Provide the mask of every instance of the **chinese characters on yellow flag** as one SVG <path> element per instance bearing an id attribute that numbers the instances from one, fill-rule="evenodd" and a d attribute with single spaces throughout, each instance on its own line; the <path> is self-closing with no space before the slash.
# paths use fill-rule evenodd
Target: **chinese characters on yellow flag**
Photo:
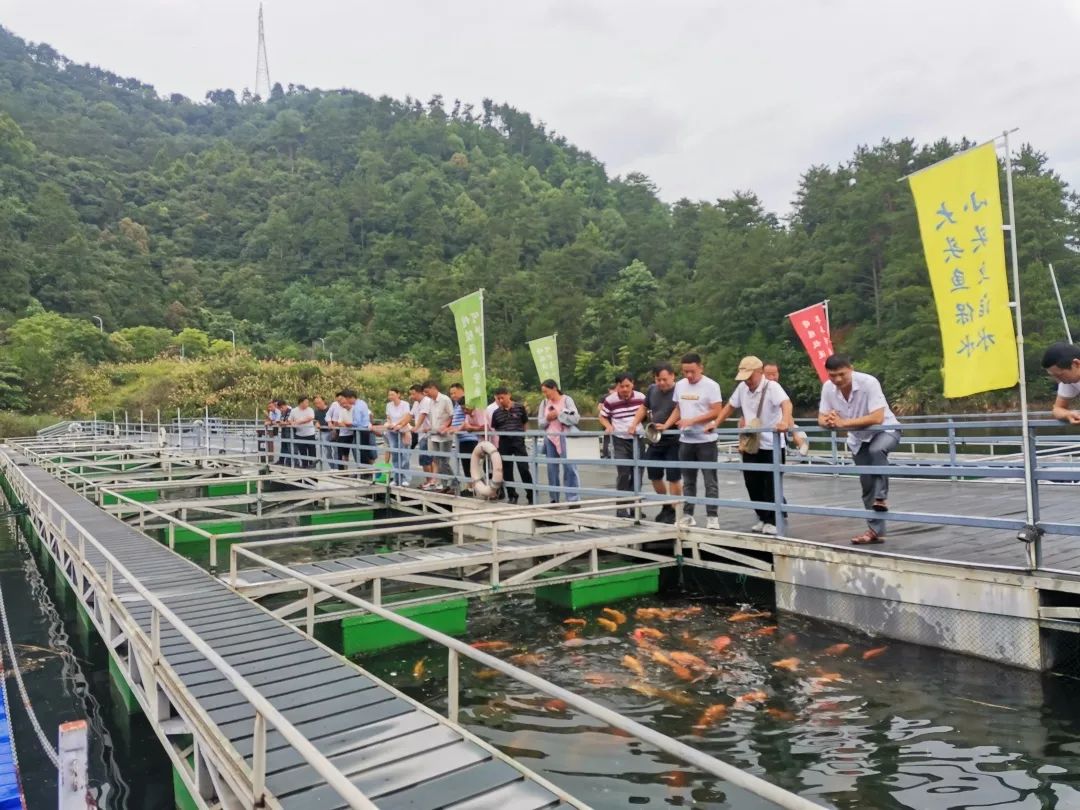
<path id="1" fill-rule="evenodd" d="M 943 346 L 944 396 L 954 398 L 1015 385 L 1019 380 L 1017 354 L 1008 287 L 996 151 L 992 143 L 975 148 L 921 171 L 910 178 L 926 260 L 936 304 Z"/>
<path id="2" fill-rule="evenodd" d="M 470 406 L 483 408 L 487 404 L 486 363 L 484 336 L 483 303 L 483 290 L 479 290 L 448 304 L 454 316 L 459 344 L 466 403 Z"/>
<path id="3" fill-rule="evenodd" d="M 557 335 L 553 334 L 548 336 L 530 341 L 528 343 L 541 384 L 551 378 L 561 388 L 557 350 Z"/>

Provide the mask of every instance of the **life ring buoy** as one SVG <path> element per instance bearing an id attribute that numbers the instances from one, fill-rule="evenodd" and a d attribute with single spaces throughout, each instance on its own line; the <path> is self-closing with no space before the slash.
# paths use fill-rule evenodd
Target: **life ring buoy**
<path id="1" fill-rule="evenodd" d="M 495 445 L 488 441 L 481 441 L 475 447 L 471 455 L 471 468 L 473 472 L 473 490 L 476 496 L 488 499 L 494 499 L 498 495 L 503 483 L 503 465 L 501 455 Z M 490 465 L 490 477 L 484 477 L 484 465 L 485 459 Z"/>

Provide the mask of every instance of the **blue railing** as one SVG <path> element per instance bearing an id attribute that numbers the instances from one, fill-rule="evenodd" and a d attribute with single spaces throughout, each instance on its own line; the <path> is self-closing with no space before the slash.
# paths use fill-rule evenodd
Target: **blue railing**
<path id="1" fill-rule="evenodd" d="M 954 416 L 904 421 L 900 447 L 887 467 L 857 466 L 846 453 L 844 435 L 809 423 L 796 426 L 809 438 L 811 450 L 809 457 L 783 456 L 776 441 L 769 463 L 745 463 L 736 450 L 739 433 L 773 431 L 741 429 L 733 424 L 714 431 L 719 450 L 719 462 L 664 461 L 662 466 L 687 471 L 718 469 L 724 472 L 756 471 L 771 475 L 775 496 L 771 503 L 731 497 L 680 496 L 684 503 L 707 507 L 774 511 L 778 534 L 785 534 L 787 514 L 982 528 L 1020 533 L 1027 525 L 1026 517 L 993 517 L 975 514 L 915 512 L 877 512 L 856 508 L 785 502 L 785 475 L 857 476 L 862 474 L 929 480 L 1023 480 L 1025 461 L 1032 466 L 1034 482 L 1034 523 L 1047 533 L 1080 537 L 1080 523 L 1042 521 L 1038 501 L 1039 485 L 1080 483 L 1080 435 L 1054 419 L 1036 418 L 1027 425 L 1032 439 L 1028 459 L 1021 452 L 1021 421 L 1009 415 L 999 418 L 980 416 L 971 418 Z M 311 442 L 274 432 L 251 420 L 218 419 L 206 413 L 198 420 L 177 419 L 165 424 L 142 422 L 85 422 L 69 425 L 68 434 L 132 439 L 213 454 L 238 454 L 264 463 L 316 469 L 371 468 L 362 458 L 373 460 L 390 454 L 377 425 L 364 443 L 330 440 L 328 431 L 320 431 Z M 641 493 L 648 467 L 659 465 L 644 458 L 645 443 L 634 440 L 631 459 L 592 457 L 549 458 L 543 455 L 543 431 L 499 434 L 524 439 L 526 455 L 503 457 L 503 465 L 523 463 L 531 473 L 531 484 L 516 480 L 510 485 L 531 500 L 613 496 L 616 468 L 630 468 L 633 489 L 626 494 Z M 407 448 L 384 470 L 388 482 L 427 477 L 453 493 L 469 485 L 463 469 L 470 455 L 462 452 L 459 434 L 451 434 L 451 447 L 446 450 Z M 576 489 L 550 485 L 540 469 L 550 465 L 571 466 L 589 474 Z M 606 437 L 601 431 L 581 431 L 567 435 L 573 448 L 592 441 L 597 452 Z M 440 461 L 441 469 L 426 473 L 417 468 L 421 454 Z M 642 497 L 662 503 L 667 497 L 647 492 Z M 1003 455 L 994 449 L 1013 451 Z"/>

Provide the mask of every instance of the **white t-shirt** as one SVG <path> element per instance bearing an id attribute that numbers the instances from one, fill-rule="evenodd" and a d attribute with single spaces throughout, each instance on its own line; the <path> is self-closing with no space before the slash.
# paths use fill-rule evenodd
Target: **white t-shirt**
<path id="1" fill-rule="evenodd" d="M 298 422 L 306 420 L 311 420 L 295 427 L 295 436 L 303 438 L 310 438 L 314 436 L 316 432 L 314 421 L 315 413 L 311 407 L 302 408 L 298 407 L 292 410 L 289 421 Z"/>
<path id="2" fill-rule="evenodd" d="M 396 404 L 390 401 L 386 402 L 386 410 L 385 412 L 387 428 L 398 423 L 410 413 L 410 407 L 405 401 L 399 400 Z"/>
<path id="3" fill-rule="evenodd" d="M 843 419 L 863 417 L 880 408 L 884 408 L 883 426 L 900 425 L 884 395 L 879 381 L 871 375 L 855 371 L 852 376 L 850 399 L 846 399 L 831 380 L 827 381 L 823 385 L 818 412 L 825 413 L 835 409 Z M 866 430 L 848 430 L 847 446 L 852 453 L 857 452 L 862 443 L 871 440 L 878 431 Z"/>
<path id="4" fill-rule="evenodd" d="M 760 422 L 762 428 L 772 428 L 782 419 L 782 404 L 790 399 L 779 383 L 762 379 L 756 390 L 751 391 L 746 381 L 739 382 L 728 401 L 730 405 L 741 410 L 742 416 L 747 423 L 757 417 L 759 406 L 761 410 Z M 769 450 L 773 448 L 775 433 L 759 433 L 761 450 Z M 785 446 L 785 436 L 781 434 L 781 447 Z"/>
<path id="5" fill-rule="evenodd" d="M 351 407 L 340 406 L 339 408 L 337 421 L 347 423 L 351 426 L 353 419 Z M 343 427 L 338 429 L 338 433 L 339 437 L 350 437 L 355 433 L 351 427 Z"/>
<path id="6" fill-rule="evenodd" d="M 431 427 L 431 410 L 433 402 L 430 398 L 425 395 L 421 400 L 413 403 L 412 408 L 412 414 L 414 427 L 420 425 L 420 417 L 422 414 L 427 416 L 417 433 L 422 437 L 430 433 Z"/>
<path id="7" fill-rule="evenodd" d="M 685 378 L 679 380 L 675 385 L 674 392 L 675 399 L 680 411 L 680 418 L 685 419 L 698 417 L 712 410 L 715 405 L 723 402 L 720 385 L 710 378 L 704 376 L 696 383 L 691 383 Z M 705 432 L 706 423 L 700 423 L 682 431 L 680 441 L 684 443 L 704 443 L 717 441 L 715 434 Z"/>
<path id="8" fill-rule="evenodd" d="M 1080 396 L 1080 383 L 1066 383 L 1062 382 L 1058 384 L 1057 392 L 1057 396 L 1067 399 L 1071 399 Z"/>

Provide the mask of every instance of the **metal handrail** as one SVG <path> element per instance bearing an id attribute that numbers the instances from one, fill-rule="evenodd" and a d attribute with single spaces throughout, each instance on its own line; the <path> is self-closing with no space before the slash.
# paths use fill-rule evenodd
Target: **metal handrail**
<path id="1" fill-rule="evenodd" d="M 458 657 L 463 656 L 560 700 L 589 716 L 607 723 L 635 737 L 704 771 L 789 810 L 820 810 L 820 805 L 671 738 L 588 699 L 442 633 L 289 567 L 244 549 L 243 554 L 307 586 L 309 595 L 318 590 L 413 632 L 448 649 L 448 718 L 454 723 L 459 709 L 458 688 Z"/>
<path id="2" fill-rule="evenodd" d="M 68 542 L 65 532 L 53 522 L 51 513 L 42 509 L 42 500 L 58 513 L 79 535 L 80 540 L 76 547 L 80 569 L 103 585 L 108 603 L 119 605 L 112 588 L 114 577 L 118 574 L 152 607 L 150 639 L 136 622 L 132 622 L 142 643 L 150 648 L 152 665 L 155 670 L 164 663 L 161 655 L 160 622 L 162 617 L 201 655 L 229 680 L 230 684 L 255 710 L 255 741 L 251 774 L 253 803 L 259 804 L 265 792 L 266 742 L 266 721 L 270 723 L 301 756 L 351 807 L 363 810 L 378 810 L 376 806 L 335 766 L 240 673 L 226 661 L 152 592 L 143 585 L 119 560 L 52 498 L 30 483 L 24 476 L 38 511 L 47 520 L 64 543 Z M 106 571 L 102 575 L 86 560 L 85 547 L 87 541 L 106 560 Z M 9 457 L 3 462 L 10 472 L 11 462 Z"/>

